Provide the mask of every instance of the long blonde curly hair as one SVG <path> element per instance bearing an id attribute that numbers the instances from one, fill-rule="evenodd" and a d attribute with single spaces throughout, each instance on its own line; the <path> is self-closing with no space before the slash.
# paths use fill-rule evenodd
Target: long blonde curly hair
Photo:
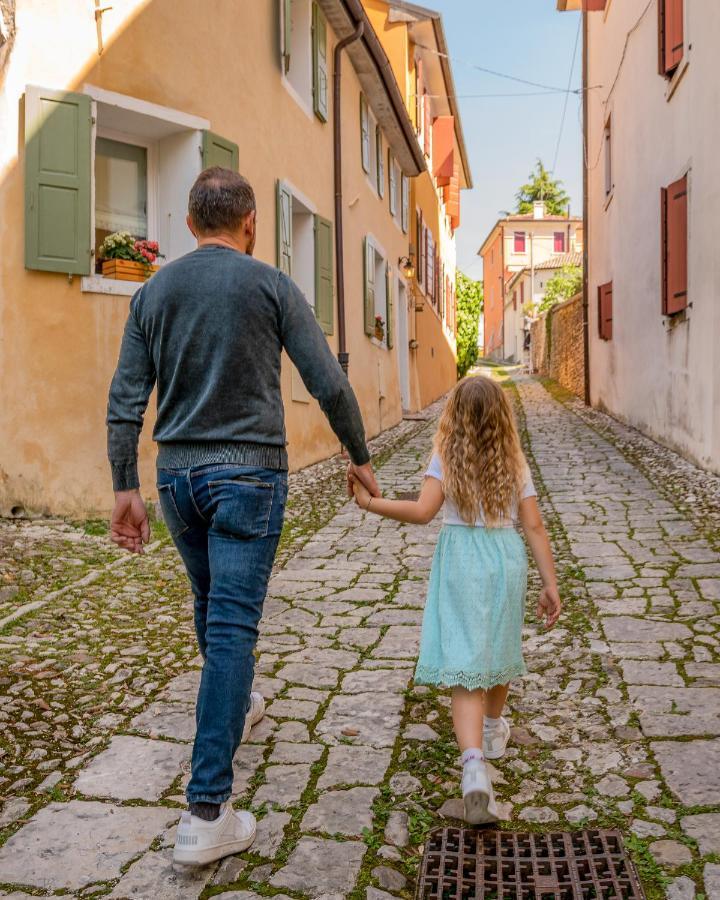
<path id="1" fill-rule="evenodd" d="M 451 393 L 441 417 L 433 446 L 442 461 L 444 493 L 454 502 L 463 521 L 474 524 L 482 510 L 487 525 L 492 526 L 508 518 L 514 505 L 518 501 L 525 477 L 527 465 L 521 447 L 513 411 L 503 389 L 488 377 L 477 376 L 463 379 Z"/>

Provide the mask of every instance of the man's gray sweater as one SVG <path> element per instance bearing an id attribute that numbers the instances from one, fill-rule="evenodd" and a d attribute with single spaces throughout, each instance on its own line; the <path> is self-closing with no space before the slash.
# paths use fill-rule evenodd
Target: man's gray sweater
<path id="1" fill-rule="evenodd" d="M 157 382 L 157 416 L 153 437 L 159 444 L 158 467 L 181 468 L 218 462 L 278 469 L 287 469 L 286 439 L 280 377 L 281 351 L 285 349 L 355 464 L 362 465 L 369 460 L 360 410 L 350 384 L 331 351 L 306 299 L 291 279 L 274 268 L 240 252 L 216 244 L 204 246 L 161 268 L 132 298 L 117 368 L 110 388 L 107 419 L 108 451 L 115 491 L 138 488 L 137 459 L 138 440 L 151 390 Z"/>

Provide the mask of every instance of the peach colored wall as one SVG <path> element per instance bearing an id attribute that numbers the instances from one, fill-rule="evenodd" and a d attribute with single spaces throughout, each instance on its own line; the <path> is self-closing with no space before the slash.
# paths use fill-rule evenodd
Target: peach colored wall
<path id="1" fill-rule="evenodd" d="M 0 221 L 4 222 L 0 260 L 0 384 L 0 509 L 6 511 L 16 504 L 43 511 L 78 513 L 107 510 L 112 499 L 105 453 L 105 405 L 128 305 L 128 298 L 80 292 L 80 278 L 23 269 L 23 160 L 15 155 L 14 147 L 21 146 L 19 100 L 26 83 L 75 89 L 86 83 L 208 118 L 213 130 L 240 144 L 240 169 L 255 186 L 259 211 L 257 256 L 275 262 L 275 181 L 285 178 L 315 203 L 318 213 L 333 219 L 332 123 L 322 124 L 299 105 L 282 84 L 278 66 L 278 36 L 273 3 L 215 4 L 212 16 L 190 0 L 153 0 L 136 6 L 135 15 L 106 39 L 105 53 L 98 60 L 92 11 L 83 0 L 27 0 L 9 67 L 1 118 L 13 131 L 0 156 Z M 407 239 L 388 215 L 387 202 L 374 193 L 361 167 L 358 110 L 359 84 L 351 65 L 344 66 L 343 104 L 346 297 L 350 378 L 357 393 L 369 436 L 397 422 L 401 416 L 396 352 L 377 348 L 363 333 L 362 276 L 362 237 L 370 231 L 384 248 L 393 267 L 407 251 Z M 290 398 L 290 370 L 285 368 L 283 380 L 291 463 L 295 469 L 337 452 L 337 443 L 317 405 L 300 404 Z M 154 449 L 149 436 L 153 418 L 150 409 L 141 445 L 142 493 L 154 497 Z M 337 323 L 329 344 L 336 350 Z M 336 41 L 329 29 L 329 54 Z M 384 398 L 380 401 L 378 386 L 382 381 Z"/>

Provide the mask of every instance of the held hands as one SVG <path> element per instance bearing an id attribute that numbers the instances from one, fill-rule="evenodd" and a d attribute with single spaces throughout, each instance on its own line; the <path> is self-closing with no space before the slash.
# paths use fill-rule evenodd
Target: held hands
<path id="1" fill-rule="evenodd" d="M 120 547 L 134 553 L 144 554 L 143 544 L 148 543 L 150 539 L 150 528 L 145 504 L 137 490 L 116 492 L 115 496 L 116 500 L 110 523 L 111 540 Z"/>
<path id="2" fill-rule="evenodd" d="M 380 497 L 381 493 L 374 474 L 371 463 L 367 463 L 361 466 L 356 465 L 350 462 L 347 469 L 347 491 L 348 497 L 354 497 L 354 482 L 360 482 L 369 493 L 371 497 Z"/>
<path id="3" fill-rule="evenodd" d="M 551 629 L 557 622 L 561 613 L 562 605 L 558 591 L 556 587 L 544 587 L 540 593 L 536 609 L 536 615 L 541 621 L 544 620 L 544 625 L 547 630 Z"/>
<path id="4" fill-rule="evenodd" d="M 364 510 L 366 510 L 373 496 L 363 483 L 358 480 L 356 476 L 352 475 L 350 483 L 351 483 L 355 501 L 358 506 Z"/>

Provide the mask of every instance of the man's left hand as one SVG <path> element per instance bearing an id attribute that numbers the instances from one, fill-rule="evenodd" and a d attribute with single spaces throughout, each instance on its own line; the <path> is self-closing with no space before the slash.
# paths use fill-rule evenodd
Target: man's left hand
<path id="1" fill-rule="evenodd" d="M 131 552 L 142 554 L 144 550 L 143 545 L 150 541 L 150 527 L 145 504 L 138 490 L 115 492 L 115 504 L 110 523 L 111 538 L 118 546 Z"/>

